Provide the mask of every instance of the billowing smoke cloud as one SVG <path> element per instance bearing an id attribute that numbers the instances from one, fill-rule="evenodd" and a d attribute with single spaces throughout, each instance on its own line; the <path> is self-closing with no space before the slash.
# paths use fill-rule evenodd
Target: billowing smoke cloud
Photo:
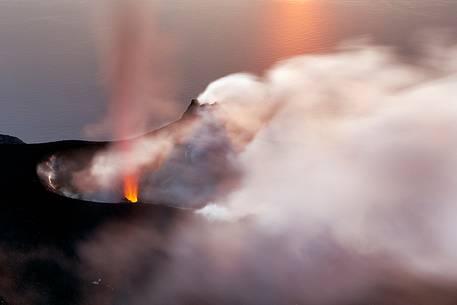
<path id="1" fill-rule="evenodd" d="M 211 117 L 224 127 L 224 135 L 234 139 L 230 143 L 246 144 L 232 156 L 243 173 L 236 188 L 227 195 L 215 198 L 175 228 L 165 242 L 159 243 L 144 219 L 140 222 L 141 234 L 133 234 L 129 226 L 102 229 L 96 238 L 81 245 L 81 256 L 87 267 L 103 270 L 105 277 L 116 292 L 115 299 L 126 304 L 447 304 L 453 299 L 437 287 L 455 287 L 457 276 L 456 220 L 457 146 L 453 138 L 457 131 L 457 68 L 455 62 L 457 46 L 427 54 L 414 64 L 403 62 L 391 48 L 361 44 L 344 46 L 332 54 L 300 56 L 280 62 L 261 77 L 245 74 L 232 75 L 213 82 L 198 98 L 203 105 L 217 103 L 222 107 Z M 130 265 L 121 277 L 115 270 L 119 260 Z M 251 129 L 255 131 L 246 142 L 236 133 Z M 160 268 L 144 268 L 153 264 L 158 253 L 163 253 Z M 127 285 L 135 278 L 142 278 L 141 286 Z M 206 173 L 202 171 L 193 175 L 196 182 Z M 214 167 L 220 166 L 216 158 L 209 163 Z M 107 252 L 117 253 L 114 257 L 107 256 Z M 204 131 L 207 138 L 213 133 Z"/>

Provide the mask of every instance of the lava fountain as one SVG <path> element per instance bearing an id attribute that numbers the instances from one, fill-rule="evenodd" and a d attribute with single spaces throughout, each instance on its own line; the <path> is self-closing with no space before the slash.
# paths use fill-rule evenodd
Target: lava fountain
<path id="1" fill-rule="evenodd" d="M 132 203 L 137 203 L 138 201 L 138 175 L 134 172 L 129 172 L 124 175 L 123 180 L 123 190 L 125 199 Z"/>
<path id="2" fill-rule="evenodd" d="M 128 202 L 133 203 L 138 203 L 138 192 L 139 172 L 137 166 L 134 165 L 135 155 L 134 150 L 132 146 L 133 145 L 131 141 L 123 141 L 116 144 L 114 149 L 121 152 L 122 159 L 120 172 L 119 172 L 122 183 L 122 190 L 123 196 Z"/>

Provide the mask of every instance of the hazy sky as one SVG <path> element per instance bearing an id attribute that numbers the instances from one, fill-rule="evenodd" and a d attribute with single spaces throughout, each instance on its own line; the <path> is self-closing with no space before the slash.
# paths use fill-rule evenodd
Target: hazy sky
<path id="1" fill-rule="evenodd" d="M 456 29 L 457 23 L 455 17 L 457 10 L 457 1 L 404 0 L 388 1 L 361 1 L 311 0 L 307 1 L 239 0 L 226 2 L 210 0 L 168 0 L 158 3 L 156 15 L 160 30 L 170 46 L 165 74 L 173 81 L 170 87 L 177 101 L 176 117 L 189 100 L 199 94 L 209 82 L 226 74 L 239 71 L 260 72 L 279 59 L 307 52 L 327 52 L 344 39 L 370 36 L 376 41 L 401 46 L 407 53 L 415 50 L 414 44 L 421 29 L 436 28 Z M 34 142 L 84 138 L 83 127 L 98 120 L 106 110 L 107 99 L 99 77 L 99 64 L 94 33 L 93 8 L 88 0 L 66 1 L 49 0 L 45 1 L 30 1 L 2 0 L 0 6 L 0 132 L 17 136 L 28 142 Z"/>

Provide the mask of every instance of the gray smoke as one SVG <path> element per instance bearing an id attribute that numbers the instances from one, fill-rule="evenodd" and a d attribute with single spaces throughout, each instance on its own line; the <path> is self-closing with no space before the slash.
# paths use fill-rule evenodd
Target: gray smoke
<path id="1" fill-rule="evenodd" d="M 222 197 L 215 198 L 173 229 L 166 241 L 158 242 L 155 234 L 147 232 L 147 221 L 140 223 L 141 234 L 133 234 L 129 227 L 102 229 L 96 238 L 81 245 L 81 255 L 87 267 L 103 269 L 118 293 L 119 304 L 368 304 L 448 304 L 449 300 L 436 286 L 455 287 L 457 276 L 456 222 L 457 146 L 453 136 L 457 133 L 457 45 L 441 49 L 436 46 L 415 63 L 406 63 L 391 48 L 364 44 L 348 44 L 331 54 L 299 56 L 280 62 L 261 77 L 238 73 L 215 81 L 198 97 L 202 104 L 219 103 L 221 110 L 213 116 L 224 128 L 224 135 L 234 143 L 246 145 L 233 156 L 243 173 L 235 190 Z M 159 268 L 152 271 L 137 266 L 152 265 L 158 250 L 165 257 Z M 122 281 L 115 270 L 120 258 L 129 264 Z M 248 136 L 249 141 L 236 136 L 239 131 L 252 129 L 257 136 Z M 140 286 L 123 284 L 140 273 L 142 281 Z M 209 163 L 214 167 L 220 166 L 217 158 Z M 275 115 L 265 114 L 265 109 L 274 109 Z M 108 250 L 118 254 L 113 257 L 106 256 Z"/>

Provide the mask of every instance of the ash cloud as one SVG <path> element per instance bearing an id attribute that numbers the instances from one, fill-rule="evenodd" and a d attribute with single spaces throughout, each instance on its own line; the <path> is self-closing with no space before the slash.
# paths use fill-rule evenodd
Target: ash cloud
<path id="1" fill-rule="evenodd" d="M 414 64 L 404 62 L 392 48 L 367 44 L 347 44 L 332 54 L 299 56 L 278 63 L 261 77 L 245 74 L 232 75 L 213 82 L 198 98 L 203 105 L 216 102 L 223 106 L 212 118 L 218 121 L 233 146 L 242 145 L 234 157 L 243 174 L 238 179 L 239 185 L 229 193 L 216 198 L 174 227 L 165 243 L 157 243 L 156 235 L 136 234 L 128 228 L 119 229 L 105 228 L 94 239 L 81 244 L 80 253 L 86 267 L 102 269 L 116 291 L 114 299 L 123 304 L 368 304 L 447 304 L 456 299 L 455 288 L 457 283 L 455 223 L 457 219 L 456 198 L 457 146 L 452 136 L 457 132 L 457 71 L 452 59 L 457 55 L 457 46 L 442 48 L 440 53 L 430 52 Z M 125 288 L 116 268 L 125 258 L 129 264 L 143 267 L 124 270 L 124 276 L 130 279 L 140 276 L 142 280 L 137 290 L 133 284 Z M 165 257 L 161 266 L 153 271 L 143 266 L 153 265 L 158 250 Z M 249 142 L 236 133 L 250 129 Z M 211 166 L 220 167 L 218 158 L 209 160 Z M 144 220 L 138 225 L 147 231 L 149 224 Z M 108 258 L 105 252 L 114 250 L 118 255 Z M 148 245 L 156 247 L 148 253 Z M 116 236 L 117 243 L 110 242 Z"/>

